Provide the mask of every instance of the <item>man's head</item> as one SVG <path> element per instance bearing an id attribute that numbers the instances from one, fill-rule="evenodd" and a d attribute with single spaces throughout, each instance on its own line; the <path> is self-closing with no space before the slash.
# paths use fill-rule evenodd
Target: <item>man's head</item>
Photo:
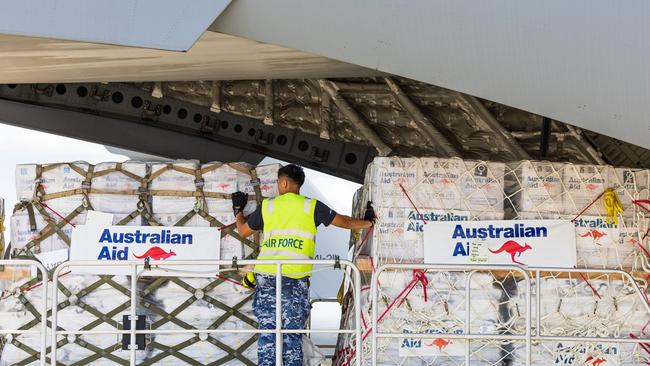
<path id="1" fill-rule="evenodd" d="M 302 168 L 294 164 L 290 164 L 283 167 L 278 170 L 278 193 L 281 195 L 288 192 L 295 193 L 299 193 L 300 189 L 303 184 L 305 180 L 305 176 L 304 172 Z"/>

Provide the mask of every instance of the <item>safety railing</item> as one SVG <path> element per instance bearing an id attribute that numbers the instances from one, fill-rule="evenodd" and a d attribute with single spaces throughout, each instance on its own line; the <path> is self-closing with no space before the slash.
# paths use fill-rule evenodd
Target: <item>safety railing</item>
<path id="1" fill-rule="evenodd" d="M 3 335 L 12 337 L 30 334 L 40 334 L 39 349 L 39 365 L 46 366 L 47 335 L 47 322 L 48 306 L 47 302 L 48 284 L 48 280 L 47 269 L 39 262 L 32 260 L 22 260 L 6 259 L 4 260 L 0 260 L 0 266 L 4 266 L 6 271 L 11 267 L 23 267 L 36 268 L 41 279 L 40 284 L 40 290 L 42 293 L 42 300 L 40 312 L 40 330 L 3 329 L 0 329 L 0 334 Z M 22 292 L 21 288 L 17 288 L 14 291 Z"/>
<path id="2" fill-rule="evenodd" d="M 378 313 L 379 279 L 382 273 L 392 270 L 422 270 L 431 273 L 444 271 L 457 272 L 469 272 L 466 279 L 465 292 L 465 306 L 466 310 L 463 334 L 440 333 L 435 336 L 451 339 L 460 339 L 465 341 L 465 365 L 470 365 L 470 341 L 497 340 L 507 342 L 525 342 L 525 364 L 529 366 L 531 362 L 533 342 L 613 343 L 650 344 L 650 338 L 627 338 L 601 337 L 567 336 L 554 336 L 542 334 L 541 317 L 541 284 L 542 273 L 553 273 L 576 274 L 584 278 L 584 274 L 602 274 L 619 276 L 627 280 L 634 290 L 649 317 L 650 317 L 650 306 L 637 283 L 630 273 L 621 270 L 599 269 L 538 268 L 527 268 L 511 265 L 504 266 L 486 265 L 451 265 L 429 264 L 386 264 L 379 267 L 373 274 L 371 281 L 371 296 L 372 306 L 371 329 L 373 330 L 371 340 L 371 361 L 373 366 L 377 366 L 378 358 L 378 338 L 399 338 L 426 339 L 432 338 L 432 333 L 389 333 L 380 331 Z M 471 277 L 478 272 L 491 272 L 493 271 L 508 271 L 512 273 L 516 272 L 524 282 L 526 292 L 525 297 L 525 332 L 521 334 L 471 334 L 471 314 L 470 310 L 471 296 Z M 535 277 L 535 310 L 533 315 L 531 309 L 531 293 L 533 289 L 531 278 L 531 272 Z M 532 331 L 532 318 L 535 318 L 535 332 Z"/>
<path id="3" fill-rule="evenodd" d="M 73 272 L 75 267 L 130 267 L 130 330 L 59 330 L 57 306 L 52 307 L 51 357 L 53 366 L 57 364 L 57 342 L 58 336 L 72 336 L 105 334 L 128 335 L 130 339 L 129 350 L 129 365 L 136 365 L 136 335 L 151 334 L 209 334 L 213 333 L 258 334 L 275 334 L 276 360 L 277 366 L 282 364 L 283 334 L 309 334 L 322 333 L 353 334 L 359 345 L 361 341 L 360 283 L 361 279 L 359 270 L 352 262 L 344 260 L 240 260 L 236 261 L 237 266 L 248 266 L 260 264 L 276 265 L 276 305 L 276 325 L 275 329 L 264 330 L 260 329 L 172 329 L 138 330 L 136 326 L 138 297 L 137 290 L 137 281 L 140 276 L 146 276 L 149 268 L 164 269 L 169 266 L 176 268 L 180 266 L 197 266 L 216 265 L 220 267 L 219 272 L 232 271 L 232 268 L 222 269 L 223 266 L 230 267 L 235 262 L 227 260 L 193 261 L 151 261 L 147 262 L 139 261 L 69 261 L 61 264 L 53 271 L 53 287 L 58 288 L 58 279 L 62 271 L 67 268 L 71 268 Z M 336 268 L 347 269 L 351 271 L 355 308 L 355 329 L 320 329 L 316 330 L 308 329 L 282 329 L 281 305 L 282 285 L 282 265 L 308 264 L 316 266 L 332 266 Z M 52 304 L 58 304 L 58 291 L 53 291 Z M 356 362 L 357 366 L 362 365 L 360 356 Z"/>
<path id="4" fill-rule="evenodd" d="M 448 265 L 426 264 L 386 264 L 379 267 L 373 274 L 371 281 L 371 296 L 372 302 L 371 327 L 372 331 L 371 338 L 371 355 L 372 365 L 376 366 L 378 361 L 378 338 L 398 339 L 407 337 L 413 339 L 427 339 L 432 337 L 432 333 L 422 333 L 410 332 L 406 334 L 381 332 L 379 326 L 378 307 L 379 281 L 381 274 L 389 270 L 421 270 L 431 272 L 470 271 L 466 279 L 465 292 L 465 311 L 464 334 L 458 334 L 444 333 L 435 335 L 443 338 L 464 340 L 466 344 L 465 351 L 465 364 L 470 366 L 470 340 L 525 341 L 527 349 L 530 349 L 531 335 L 530 312 L 531 303 L 530 298 L 530 276 L 525 270 L 517 266 L 473 265 Z M 525 281 L 526 287 L 526 330 L 524 335 L 508 334 L 471 334 L 471 317 L 470 310 L 471 289 L 470 282 L 473 274 L 477 272 L 501 271 L 503 270 L 518 272 Z M 530 354 L 527 354 L 527 364 L 530 364 Z"/>

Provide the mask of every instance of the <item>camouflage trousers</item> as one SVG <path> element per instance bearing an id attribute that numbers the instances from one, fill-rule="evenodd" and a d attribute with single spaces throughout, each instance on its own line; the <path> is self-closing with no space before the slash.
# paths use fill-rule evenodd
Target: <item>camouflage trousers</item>
<path id="1" fill-rule="evenodd" d="M 282 277 L 281 307 L 282 329 L 304 329 L 310 312 L 309 293 L 309 278 L 294 279 Z M 276 325 L 275 303 L 276 293 L 276 277 L 257 274 L 256 277 L 257 283 L 253 306 L 254 313 L 258 320 L 259 329 L 275 329 Z M 283 366 L 303 366 L 302 334 L 284 334 L 283 339 Z M 258 341 L 258 366 L 274 366 L 276 354 L 275 343 L 275 334 L 260 334 Z"/>

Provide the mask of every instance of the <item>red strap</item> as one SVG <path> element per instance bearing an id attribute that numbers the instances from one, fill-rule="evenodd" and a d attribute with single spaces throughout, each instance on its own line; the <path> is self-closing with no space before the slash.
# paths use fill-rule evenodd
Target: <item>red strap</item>
<path id="1" fill-rule="evenodd" d="M 42 202 L 38 200 L 34 200 L 41 206 L 49 210 L 61 219 L 74 228 L 77 226 L 75 225 L 69 221 L 63 216 L 50 207 L 45 203 Z"/>
<path id="2" fill-rule="evenodd" d="M 220 274 L 218 274 L 217 277 L 228 282 L 235 284 L 247 289 L 247 290 L 251 290 L 240 283 L 231 279 Z"/>
<path id="3" fill-rule="evenodd" d="M 418 282 L 422 284 L 423 289 L 424 299 L 425 303 L 427 300 L 427 290 L 428 280 L 425 274 L 426 271 L 419 270 L 414 268 L 413 273 L 413 278 L 409 286 L 413 284 L 408 292 L 404 295 L 402 300 L 399 305 L 400 307 L 411 292 L 416 286 L 415 286 Z"/>
<path id="4" fill-rule="evenodd" d="M 604 191 L 588 205 L 576 216 L 575 215 L 574 219 L 570 221 L 573 222 L 577 219 L 593 205 L 605 194 L 605 191 Z"/>
<path id="5" fill-rule="evenodd" d="M 363 311 L 361 311 L 361 318 L 363 325 L 364 328 L 368 328 L 367 321 L 366 323 L 365 317 L 363 313 Z"/>
<path id="6" fill-rule="evenodd" d="M 600 299 L 602 299 L 601 295 L 598 292 L 591 284 L 588 280 L 583 274 L 584 273 L 579 272 L 579 274 L 582 278 L 587 284 L 595 295 Z"/>
<path id="7" fill-rule="evenodd" d="M 650 345 L 647 343 L 639 343 L 639 344 L 646 352 L 646 353 L 650 354 Z M 631 333 L 630 332 L 629 336 L 634 339 L 639 339 L 638 337 Z"/>
<path id="8" fill-rule="evenodd" d="M 650 200 L 646 199 L 642 200 L 633 200 L 632 202 L 640 208 L 648 213 L 650 213 Z"/>
<path id="9" fill-rule="evenodd" d="M 631 241 L 640 247 L 640 248 L 645 254 L 649 259 L 650 257 L 650 252 L 637 240 L 635 239 L 631 240 Z M 645 236 L 644 236 L 642 240 L 645 239 Z M 650 229 L 649 227 L 649 231 L 650 233 Z M 646 234 L 647 236 L 647 233 Z"/>
<path id="10" fill-rule="evenodd" d="M 40 282 L 36 284 L 26 288 L 21 289 L 20 291 L 23 293 L 28 292 L 42 285 L 42 283 Z M 71 271 L 67 271 L 67 272 L 61 274 L 60 273 L 58 277 L 60 278 L 70 273 L 71 273 Z M 48 282 L 52 282 L 54 280 L 50 278 L 48 281 Z"/>
<path id="11" fill-rule="evenodd" d="M 401 183 L 399 185 L 402 191 L 406 196 L 409 201 L 423 222 L 425 224 L 427 223 L 424 219 L 423 215 L 420 212 L 409 195 L 406 190 Z"/>

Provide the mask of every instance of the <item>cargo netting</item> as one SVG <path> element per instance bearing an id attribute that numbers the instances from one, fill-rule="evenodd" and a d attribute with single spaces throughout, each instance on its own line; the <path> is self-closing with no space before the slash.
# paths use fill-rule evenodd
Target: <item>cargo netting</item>
<path id="1" fill-rule="evenodd" d="M 477 274 L 467 283 L 468 272 L 428 273 L 422 271 L 382 274 L 379 280 L 379 304 L 370 302 L 370 276 L 380 265 L 398 263 L 424 263 L 424 224 L 435 221 L 563 219 L 573 222 L 576 230 L 577 268 L 602 270 L 602 272 L 568 273 L 542 272 L 539 283 L 533 280 L 530 291 L 534 299 L 537 289 L 542 293 L 540 335 L 568 335 L 582 337 L 647 338 L 649 317 L 646 310 L 650 219 L 650 170 L 536 161 L 521 161 L 506 163 L 440 158 L 408 158 L 388 157 L 375 159 L 367 170 L 364 184 L 354 197 L 353 215 L 362 215 L 368 201 L 372 202 L 378 217 L 374 230 L 353 232 L 350 244 L 356 263 L 366 274 L 362 312 L 365 318 L 364 343 L 360 348 L 364 363 L 370 364 L 370 336 L 372 332 L 369 315 L 374 307 L 378 307 L 380 331 L 406 334 L 403 339 L 381 339 L 378 343 L 379 365 L 465 365 L 465 341 L 446 339 L 444 334 L 462 334 L 468 326 L 473 334 L 522 334 L 527 309 L 523 305 L 521 277 L 512 272 L 490 272 Z M 569 364 L 582 365 L 603 364 L 640 365 L 650 361 L 650 345 L 598 342 L 554 342 L 532 343 L 532 358 L 535 365 Z M 469 349 L 470 365 L 524 365 L 524 342 L 472 339 Z M 350 365 L 358 354 L 352 338 L 341 335 L 338 342 L 336 365 Z M 348 329 L 353 321 L 353 304 L 346 297 L 341 327 Z M 436 335 L 427 340 L 408 339 L 407 333 L 428 332 Z M 466 285 L 471 287 L 470 308 L 465 307 Z M 632 291 L 631 278 L 642 290 L 643 297 Z M 467 325 L 464 318 L 469 311 L 472 321 Z M 621 276 L 616 270 L 627 272 L 631 277 Z"/>
<path id="2" fill-rule="evenodd" d="M 241 163 L 214 163 L 202 164 L 195 161 L 175 161 L 167 163 L 149 163 L 128 161 L 123 163 L 102 163 L 94 165 L 82 162 L 41 165 L 19 165 L 16 169 L 16 185 L 19 202 L 11 218 L 11 247 L 9 251 L 12 258 L 36 259 L 46 264 L 51 275 L 56 264 L 67 259 L 72 228 L 85 223 L 87 213 L 91 210 L 114 214 L 113 225 L 198 226 L 219 228 L 222 237 L 220 257 L 224 259 L 239 258 L 254 258 L 258 252 L 259 238 L 246 239 L 239 236 L 235 229 L 230 194 L 239 190 L 249 193 L 250 200 L 245 213 L 250 213 L 263 198 L 277 195 L 277 164 L 256 167 Z M 242 287 L 238 273 L 232 270 L 212 279 L 179 277 L 139 277 L 137 290 L 138 314 L 147 316 L 147 329 L 254 329 L 257 325 L 251 307 L 253 292 Z M 85 330 L 122 329 L 122 318 L 130 309 L 129 276 L 91 275 L 74 275 L 64 271 L 60 276 L 58 312 L 60 330 Z M 136 352 L 138 365 L 191 364 L 256 365 L 256 335 L 212 333 L 206 337 L 197 334 L 179 335 L 148 335 L 146 350 Z M 3 276 L 0 324 L 3 329 L 36 329 L 39 323 L 38 306 L 44 299 L 38 290 L 39 278 L 29 273 L 14 271 Z M 58 362 L 63 365 L 129 365 L 129 352 L 122 349 L 121 336 L 95 335 L 59 336 Z M 4 336 L 0 365 L 28 365 L 39 361 L 38 337 L 30 335 Z"/>

